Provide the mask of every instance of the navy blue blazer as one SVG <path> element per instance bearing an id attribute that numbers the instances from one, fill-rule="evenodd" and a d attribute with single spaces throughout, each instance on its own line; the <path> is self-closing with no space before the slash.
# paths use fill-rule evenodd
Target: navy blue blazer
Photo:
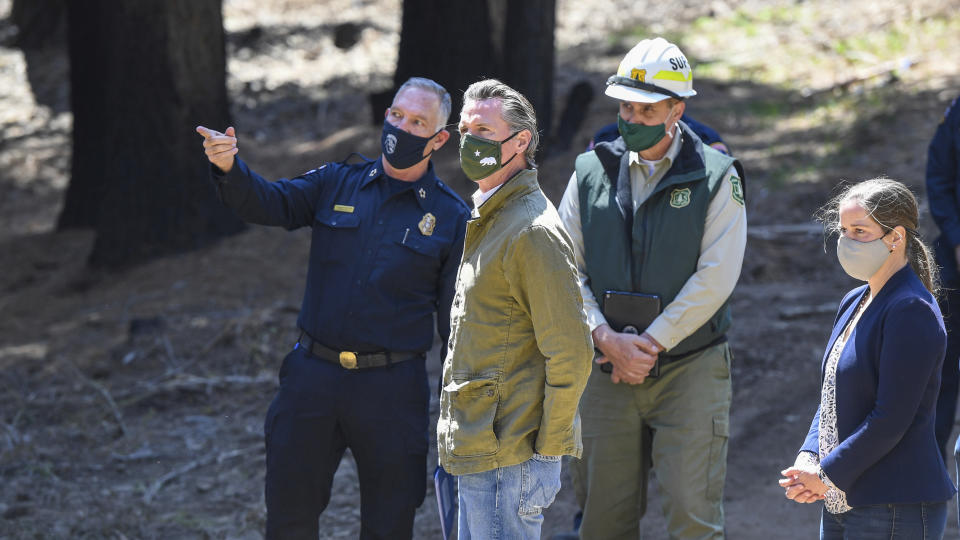
<path id="1" fill-rule="evenodd" d="M 851 334 L 838 362 L 836 396 L 837 422 L 839 446 L 821 460 L 821 467 L 832 482 L 846 493 L 850 506 L 903 503 L 937 502 L 949 499 L 956 491 L 947 472 L 935 438 L 934 417 L 946 344 L 946 333 L 937 303 L 908 264 L 892 276 L 868 306 Z M 835 341 L 843 331 L 869 286 L 865 285 L 850 291 L 842 301 L 821 365 L 821 385 L 826 360 Z M 819 407 L 801 451 L 818 453 Z"/>

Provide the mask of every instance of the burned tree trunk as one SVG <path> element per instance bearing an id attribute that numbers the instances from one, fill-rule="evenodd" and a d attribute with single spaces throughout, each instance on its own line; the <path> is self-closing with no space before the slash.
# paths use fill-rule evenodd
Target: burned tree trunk
<path id="1" fill-rule="evenodd" d="M 74 112 L 74 147 L 72 176 L 59 226 L 95 226 L 97 233 L 90 263 L 95 266 L 119 267 L 157 256 L 204 246 L 217 238 L 242 230 L 243 224 L 219 203 L 207 177 L 208 169 L 193 128 L 199 124 L 224 127 L 230 122 L 225 83 L 225 45 L 220 0 L 142 0 L 135 2 L 93 0 L 69 3 L 72 105 Z"/>
<path id="2" fill-rule="evenodd" d="M 450 2 L 446 0 L 404 0 L 399 56 L 392 89 L 372 98 L 375 118 L 379 121 L 396 88 L 411 76 L 424 76 L 435 80 L 449 90 L 454 100 L 453 121 L 458 113 L 462 93 L 471 83 L 484 78 L 497 78 L 512 86 L 525 95 L 535 107 L 541 131 L 548 132 L 551 124 L 554 56 L 555 0 L 480 0 L 473 2 Z"/>

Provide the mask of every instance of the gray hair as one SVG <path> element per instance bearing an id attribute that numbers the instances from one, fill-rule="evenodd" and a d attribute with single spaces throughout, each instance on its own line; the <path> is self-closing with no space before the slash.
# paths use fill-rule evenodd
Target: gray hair
<path id="1" fill-rule="evenodd" d="M 437 97 L 440 105 L 438 110 L 439 116 L 436 128 L 438 131 L 446 126 L 451 112 L 452 106 L 450 94 L 443 86 L 430 79 L 419 77 L 411 77 L 399 87 L 394 97 L 399 95 L 405 90 L 409 88 L 417 88 L 434 93 Z"/>
<path id="2" fill-rule="evenodd" d="M 500 99 L 501 107 L 501 115 L 513 134 L 525 129 L 531 133 L 531 139 L 525 151 L 525 157 L 530 165 L 535 166 L 534 156 L 539 142 L 539 136 L 534 108 L 527 98 L 516 90 L 496 79 L 487 79 L 471 84 L 464 94 L 464 102 L 492 99 Z"/>

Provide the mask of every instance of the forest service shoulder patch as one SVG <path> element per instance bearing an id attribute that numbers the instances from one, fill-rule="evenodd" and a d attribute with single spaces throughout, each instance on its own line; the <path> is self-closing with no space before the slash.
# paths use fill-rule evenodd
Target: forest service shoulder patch
<path id="1" fill-rule="evenodd" d="M 742 185 L 741 180 L 737 177 L 731 174 L 730 178 L 731 186 L 731 198 L 740 205 L 743 206 L 744 204 L 744 198 Z"/>

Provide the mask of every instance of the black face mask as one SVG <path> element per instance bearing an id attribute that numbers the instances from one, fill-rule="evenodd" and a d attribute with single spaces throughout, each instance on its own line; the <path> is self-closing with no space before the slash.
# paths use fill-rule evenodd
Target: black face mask
<path id="1" fill-rule="evenodd" d="M 385 121 L 381 138 L 382 154 L 391 165 L 398 169 L 406 169 L 415 165 L 434 152 L 432 151 L 426 156 L 422 155 L 427 144 L 442 128 L 429 137 L 420 137 L 402 130 Z"/>

